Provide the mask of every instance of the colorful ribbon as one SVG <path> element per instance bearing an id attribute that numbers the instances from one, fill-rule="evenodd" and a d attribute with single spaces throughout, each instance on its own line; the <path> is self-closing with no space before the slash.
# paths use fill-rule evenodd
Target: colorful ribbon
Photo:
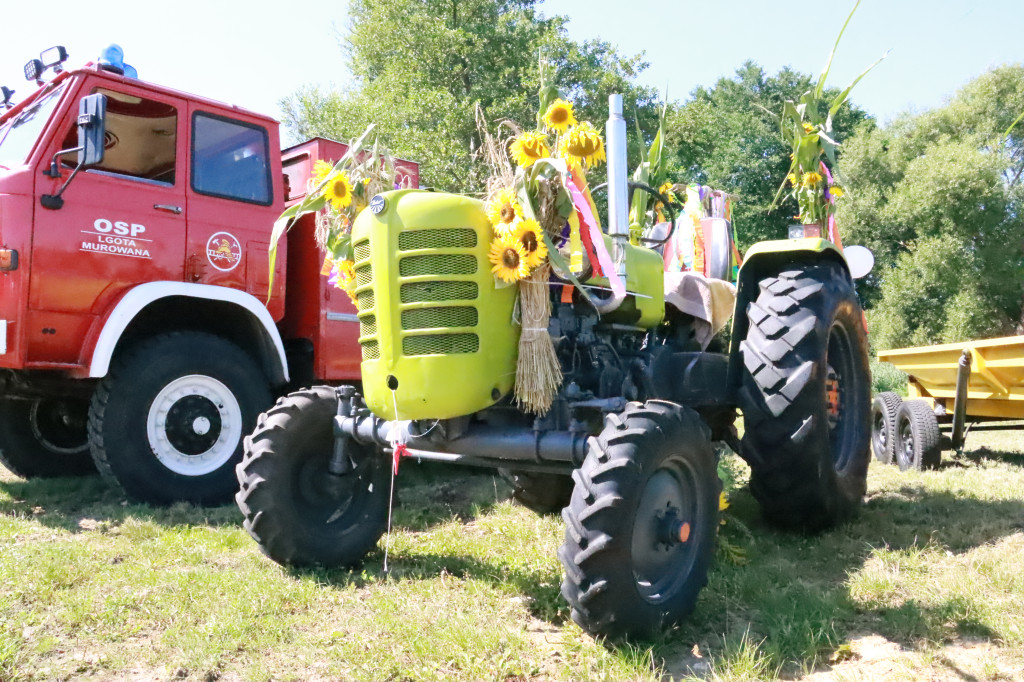
<path id="1" fill-rule="evenodd" d="M 566 185 L 578 214 L 582 230 L 588 235 L 601 270 L 608 279 L 611 288 L 617 297 L 624 297 L 626 292 L 624 283 L 615 271 L 614 263 L 606 248 L 603 237 L 598 226 L 590 203 L 574 182 L 573 178 L 566 178 Z"/>

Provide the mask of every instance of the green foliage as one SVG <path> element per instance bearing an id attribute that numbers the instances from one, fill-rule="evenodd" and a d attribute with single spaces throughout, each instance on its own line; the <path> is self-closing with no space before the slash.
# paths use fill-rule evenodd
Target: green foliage
<path id="1" fill-rule="evenodd" d="M 653 90 L 635 85 L 635 78 L 646 66 L 641 57 L 621 57 L 610 44 L 600 41 L 573 42 L 566 37 L 566 17 L 544 18 L 537 10 L 538 0 L 353 0 L 349 10 L 349 30 L 345 38 L 350 68 L 356 79 L 350 88 L 338 92 L 306 87 L 282 101 L 286 126 L 297 137 L 323 136 L 345 139 L 374 122 L 380 139 L 395 155 L 420 162 L 421 183 L 455 191 L 481 191 L 488 174 L 485 165 L 473 155 L 479 144 L 476 120 L 477 105 L 490 122 L 508 121 L 530 127 L 537 113 L 540 81 L 538 54 L 549 63 L 554 85 L 574 103 L 577 119 L 599 123 L 607 117 L 607 96 L 614 92 L 623 94 L 627 109 L 634 109 L 647 136 L 657 127 L 658 113 Z"/>
<path id="2" fill-rule="evenodd" d="M 870 360 L 870 370 L 872 378 L 872 394 L 887 392 L 894 392 L 906 396 L 908 387 L 908 376 L 889 362 L 881 362 L 872 356 Z"/>
<path id="3" fill-rule="evenodd" d="M 1024 167 L 1024 134 L 1015 128 L 1006 136 L 1005 131 L 1024 108 L 1024 66 L 996 68 L 968 84 L 945 106 L 914 117 L 904 116 L 883 129 L 864 124 L 844 148 L 843 171 L 851 192 L 839 205 L 838 220 L 845 242 L 863 244 L 875 252 L 875 272 L 858 287 L 867 304 L 876 306 L 872 319 L 874 341 L 879 349 L 962 340 L 1011 333 L 1021 316 L 1024 270 L 1021 172 Z"/>
<path id="4" fill-rule="evenodd" d="M 717 187 L 738 196 L 734 217 L 740 246 L 744 249 L 759 241 L 784 238 L 797 212 L 796 202 L 790 199 L 783 202 L 781 208 L 771 211 L 772 201 L 791 164 L 789 147 L 779 135 L 779 124 L 774 112 L 781 111 L 787 100 L 798 101 L 802 95 L 815 87 L 810 76 L 785 68 L 770 77 L 755 62 L 747 61 L 731 79 L 721 78 L 713 87 L 696 89 L 691 100 L 681 105 L 670 106 L 666 123 L 666 156 L 679 177 Z M 868 117 L 864 111 L 851 104 L 838 109 L 832 119 L 833 139 L 841 143 Z M 832 102 L 842 94 L 838 88 L 824 88 L 821 101 Z M 817 113 L 823 120 L 829 113 L 824 109 Z"/>

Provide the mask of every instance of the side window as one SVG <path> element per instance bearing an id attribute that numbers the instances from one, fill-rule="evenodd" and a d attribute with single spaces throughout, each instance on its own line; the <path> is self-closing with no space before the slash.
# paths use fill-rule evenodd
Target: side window
<path id="1" fill-rule="evenodd" d="M 94 91 L 107 96 L 107 103 L 105 153 L 102 163 L 89 169 L 88 172 L 108 173 L 172 186 L 175 182 L 177 109 L 169 104 L 100 88 Z M 64 148 L 74 147 L 77 142 L 77 128 L 71 128 Z"/>
<path id="2" fill-rule="evenodd" d="M 265 129 L 259 126 L 203 113 L 197 112 L 193 115 L 191 187 L 198 193 L 263 205 L 272 204 L 270 168 L 268 152 L 268 137 Z"/>

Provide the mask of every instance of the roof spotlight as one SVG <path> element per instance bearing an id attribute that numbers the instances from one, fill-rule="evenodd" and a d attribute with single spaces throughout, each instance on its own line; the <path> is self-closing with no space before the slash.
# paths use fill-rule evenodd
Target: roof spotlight
<path id="1" fill-rule="evenodd" d="M 67 60 L 68 56 L 66 49 L 62 46 L 57 45 L 43 51 L 40 55 L 40 60 L 43 64 L 44 68 L 48 68 L 53 67 L 55 73 L 61 73 L 63 62 Z"/>

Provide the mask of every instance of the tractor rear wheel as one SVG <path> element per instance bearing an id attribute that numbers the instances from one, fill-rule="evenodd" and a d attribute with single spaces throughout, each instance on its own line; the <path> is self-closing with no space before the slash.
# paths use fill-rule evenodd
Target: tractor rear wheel
<path id="1" fill-rule="evenodd" d="M 910 400 L 902 403 L 896 418 L 896 438 L 895 447 L 896 459 L 901 471 L 938 468 L 941 458 L 941 435 L 936 417 L 930 405 L 925 400 Z"/>
<path id="2" fill-rule="evenodd" d="M 388 515 L 390 475 L 388 459 L 368 447 L 350 441 L 349 450 L 354 466 L 348 474 L 336 475 L 327 471 L 334 445 L 333 418 L 338 411 L 335 388 L 321 386 L 291 394 L 278 400 L 276 405 L 258 419 L 256 430 L 245 441 L 245 455 L 236 472 L 241 488 L 234 498 L 244 517 L 244 527 L 257 542 L 263 552 L 278 563 L 295 566 L 348 566 L 356 564 L 374 547 L 386 528 Z"/>
<path id="3" fill-rule="evenodd" d="M 513 499 L 523 506 L 539 514 L 550 514 L 559 513 L 568 504 L 572 494 L 574 483 L 570 476 L 559 474 L 550 474 L 499 469 L 499 474 L 513 487 Z"/>
<path id="4" fill-rule="evenodd" d="M 708 428 L 693 410 L 665 401 L 650 401 L 645 404 L 631 403 L 623 413 L 608 415 L 602 434 L 589 440 L 589 450 L 582 466 L 572 473 L 575 485 L 569 505 L 562 511 L 566 525 L 565 540 L 558 553 L 565 570 L 562 593 L 571 607 L 571 618 L 591 635 L 613 638 L 645 638 L 684 618 L 694 609 L 699 592 L 706 583 L 718 525 L 719 481 Z"/>
<path id="5" fill-rule="evenodd" d="M 833 526 L 853 516 L 866 493 L 866 477 L 870 454 L 870 374 L 862 311 L 849 276 L 840 265 L 827 263 L 779 272 L 761 279 L 758 299 L 747 307 L 749 330 L 740 347 L 744 368 L 739 400 L 745 427 L 741 454 L 751 467 L 751 490 L 768 522 L 778 526 L 811 532 Z"/>
<path id="6" fill-rule="evenodd" d="M 871 412 L 872 434 L 872 449 L 877 460 L 884 464 L 889 464 L 893 463 L 896 438 L 896 423 L 897 413 L 902 402 L 901 396 L 893 392 L 881 392 L 873 400 Z"/>
<path id="7" fill-rule="evenodd" d="M 87 424 L 89 404 L 87 400 L 70 398 L 39 398 L 34 400 L 0 399 L 0 463 L 17 476 L 27 479 L 96 474 L 96 469 L 89 452 Z"/>

